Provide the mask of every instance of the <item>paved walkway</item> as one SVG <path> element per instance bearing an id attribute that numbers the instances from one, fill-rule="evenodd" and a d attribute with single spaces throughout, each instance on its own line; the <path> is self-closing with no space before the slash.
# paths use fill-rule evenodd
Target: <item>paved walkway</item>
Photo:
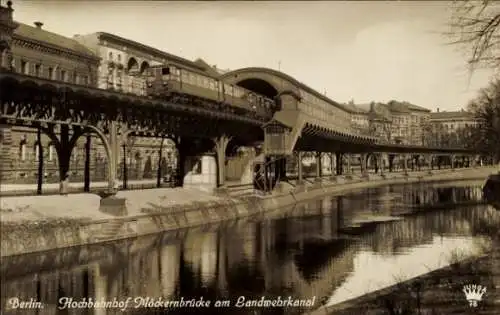
<path id="1" fill-rule="evenodd" d="M 112 218 L 112 216 L 99 211 L 100 203 L 100 197 L 94 194 L 82 193 L 81 194 L 37 196 L 17 196 L 0 198 L 0 222 L 16 222 L 28 220 L 41 220 L 53 218 L 87 218 L 97 220 L 101 219 Z M 168 206 L 188 204 L 188 203 L 220 200 L 224 199 L 196 189 L 184 188 L 161 188 L 156 189 L 121 191 L 116 196 L 126 198 L 127 204 L 128 216 L 134 216 L 140 214 L 142 208 L 154 205 Z M 452 171 L 448 170 L 428 176 L 425 172 L 410 174 L 411 177 L 424 176 L 430 178 L 442 180 L 452 180 L 458 178 L 476 177 L 483 178 L 496 171 L 495 167 L 484 167 L 475 169 L 464 169 Z M 339 192 L 348 189 L 361 189 L 375 185 L 375 181 L 362 181 L 356 180 L 347 180 L 337 185 Z M 388 177 L 387 184 L 392 181 Z M 378 185 L 384 182 L 379 180 Z"/>
<path id="2" fill-rule="evenodd" d="M 96 220 L 110 218 L 114 217 L 99 211 L 101 198 L 98 195 L 86 193 L 79 194 L 38 196 L 6 197 L 0 198 L 0 221 L 5 222 L 11 222 L 29 220 L 41 220 L 53 218 L 87 218 Z M 145 207 L 150 207 L 154 205 L 168 206 L 188 204 L 194 202 L 201 202 L 213 200 L 221 200 L 221 198 L 195 189 L 183 188 L 162 188 L 155 189 L 128 191 L 119 191 L 116 196 L 122 198 L 126 198 L 128 216 L 135 216 L 141 214 L 141 209 Z"/>
<path id="3" fill-rule="evenodd" d="M 19 191 L 31 191 L 36 192 L 37 188 L 37 184 L 0 184 L 0 191 L 4 192 Z M 127 185 L 155 184 L 158 183 L 156 179 L 148 179 L 144 180 L 129 180 Z M 59 190 L 59 183 L 44 183 L 42 186 L 42 190 L 44 191 Z M 90 185 L 91 188 L 104 188 L 108 187 L 108 182 L 91 182 Z M 84 182 L 74 182 L 69 184 L 70 188 L 83 189 L 84 185 Z M 118 184 L 122 185 L 121 180 Z"/>

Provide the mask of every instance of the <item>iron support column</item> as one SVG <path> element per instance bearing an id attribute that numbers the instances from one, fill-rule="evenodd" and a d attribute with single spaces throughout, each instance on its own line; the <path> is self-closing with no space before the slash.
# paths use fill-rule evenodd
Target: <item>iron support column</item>
<path id="1" fill-rule="evenodd" d="M 322 153 L 320 152 L 316 152 L 316 177 L 319 178 L 322 176 Z"/>
<path id="2" fill-rule="evenodd" d="M 37 193 L 38 195 L 42 195 L 43 176 L 43 171 L 44 157 L 43 148 L 41 140 L 41 130 L 39 127 L 37 130 L 37 144 L 38 160 L 37 189 Z"/>
<path id="3" fill-rule="evenodd" d="M 161 167 L 162 165 L 162 155 L 164 140 L 164 136 L 162 136 L 160 145 L 158 157 L 159 157 L 157 165 L 157 180 L 156 187 L 159 188 L 161 187 L 161 183 L 162 171 Z"/>
<path id="4" fill-rule="evenodd" d="M 218 176 L 217 181 L 217 187 L 219 187 L 224 186 L 225 182 L 225 155 L 227 147 L 228 144 L 231 139 L 232 138 L 227 136 L 223 135 L 219 137 L 218 137 L 212 140 L 215 142 L 215 146 L 217 161 L 217 172 Z"/>
<path id="5" fill-rule="evenodd" d="M 389 172 L 393 172 L 394 163 L 395 155 L 393 154 L 388 154 L 388 160 L 389 168 Z"/>
<path id="6" fill-rule="evenodd" d="M 332 151 L 330 154 L 330 175 L 333 176 L 335 175 L 335 167 L 334 158 L 334 154 Z"/>
<path id="7" fill-rule="evenodd" d="M 300 150 L 297 155 L 298 155 L 297 167 L 298 173 L 298 179 L 299 183 L 303 181 L 303 174 L 302 157 L 302 153 Z"/>
<path id="8" fill-rule="evenodd" d="M 84 176 L 84 192 L 89 192 L 90 190 L 90 174 L 91 144 L 91 135 L 87 133 L 86 137 L 85 150 L 85 155 Z"/>
<path id="9" fill-rule="evenodd" d="M 118 127 L 118 126 L 116 121 L 112 121 L 109 126 L 109 151 L 110 149 L 109 160 L 110 165 L 109 172 L 108 187 L 111 192 L 117 190 L 117 167 L 119 163 L 118 161 L 119 151 Z"/>
<path id="10" fill-rule="evenodd" d="M 361 172 L 362 176 L 367 175 L 367 154 L 364 153 L 360 155 L 360 162 Z"/>
<path id="11" fill-rule="evenodd" d="M 343 159 L 342 153 L 338 152 L 336 152 L 336 174 L 338 175 L 342 175 L 342 163 L 343 165 L 342 157 Z"/>
<path id="12" fill-rule="evenodd" d="M 351 166 L 351 154 L 347 154 L 346 156 L 347 158 L 347 173 L 350 174 L 352 173 Z"/>
<path id="13" fill-rule="evenodd" d="M 128 188 L 128 175 L 127 156 L 127 145 L 124 143 L 122 146 L 123 150 L 122 154 L 123 156 L 122 160 L 123 166 L 123 180 L 122 187 L 124 190 Z"/>
<path id="14" fill-rule="evenodd" d="M 384 155 L 385 154 L 381 153 L 378 156 L 377 160 L 378 160 L 379 165 L 380 175 L 383 175 L 384 173 Z"/>

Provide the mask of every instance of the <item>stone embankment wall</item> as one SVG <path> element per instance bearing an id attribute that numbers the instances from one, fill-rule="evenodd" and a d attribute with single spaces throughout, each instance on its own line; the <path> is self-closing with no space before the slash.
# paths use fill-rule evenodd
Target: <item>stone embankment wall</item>
<path id="1" fill-rule="evenodd" d="M 119 217 L 98 221 L 65 219 L 60 221 L 54 221 L 49 224 L 42 224 L 34 222 L 28 225 L 2 225 L 1 232 L 1 256 L 8 256 L 88 244 L 92 244 L 136 237 L 161 232 L 222 223 L 221 222 L 266 215 L 273 210 L 285 211 L 295 204 L 305 202 L 328 195 L 338 195 L 350 191 L 383 185 L 425 181 L 445 181 L 486 178 L 487 174 L 467 169 L 462 171 L 444 172 L 437 174 L 424 176 L 420 174 L 408 175 L 400 174 L 390 178 L 385 177 L 365 179 L 325 179 L 296 186 L 290 185 L 281 187 L 278 191 L 270 195 L 245 197 L 237 199 L 228 197 L 221 201 L 194 202 L 187 205 L 146 207 L 141 210 L 143 214 L 131 217 Z"/>

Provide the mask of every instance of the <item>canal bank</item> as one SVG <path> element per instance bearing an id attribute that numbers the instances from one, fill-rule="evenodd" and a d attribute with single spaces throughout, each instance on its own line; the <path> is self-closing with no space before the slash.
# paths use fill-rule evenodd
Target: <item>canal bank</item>
<path id="1" fill-rule="evenodd" d="M 295 204 L 330 195 L 337 195 L 356 190 L 384 185 L 425 181 L 448 181 L 478 179 L 485 179 L 495 168 L 476 168 L 451 170 L 417 172 L 407 175 L 400 173 L 390 173 L 383 176 L 373 175 L 369 178 L 343 177 L 327 178 L 298 185 L 292 182 L 284 185 L 276 192 L 270 195 L 239 198 L 232 198 L 228 195 L 208 196 L 198 192 L 192 192 L 188 196 L 192 199 L 177 202 L 173 202 L 172 190 L 156 189 L 158 190 L 119 192 L 118 197 L 127 199 L 128 215 L 113 216 L 99 212 L 99 196 L 85 194 L 62 196 L 16 197 L 2 198 L 1 256 L 9 256 L 80 245 L 92 244 L 162 232 L 220 223 L 224 221 L 262 216 L 273 211 L 288 209 Z M 77 209 L 79 205 L 81 210 L 72 212 L 72 216 L 62 213 L 65 209 Z M 182 195 L 183 191 L 173 191 L 176 195 Z M 43 200 L 46 209 L 41 211 L 41 205 Z"/>
<path id="2" fill-rule="evenodd" d="M 497 237 L 493 240 L 492 249 L 480 256 L 463 259 L 456 257 L 448 266 L 431 271 L 425 274 L 367 294 L 333 305 L 320 307 L 306 314 L 309 315 L 327 315 L 390 314 L 463 314 L 467 309 L 476 314 L 498 314 L 500 309 L 500 235 L 496 228 Z M 481 299 L 476 301 L 476 307 L 469 301 L 463 290 L 472 285 L 480 286 L 485 289 Z"/>

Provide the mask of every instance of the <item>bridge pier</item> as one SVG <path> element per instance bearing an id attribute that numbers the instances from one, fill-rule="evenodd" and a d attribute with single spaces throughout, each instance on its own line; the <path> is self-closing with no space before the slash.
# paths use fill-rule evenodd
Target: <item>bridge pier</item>
<path id="1" fill-rule="evenodd" d="M 336 152 L 336 175 L 340 175 L 339 176 L 343 174 L 343 153 L 340 152 Z"/>
<path id="2" fill-rule="evenodd" d="M 335 154 L 332 152 L 331 151 L 329 156 L 330 158 L 330 176 L 333 178 L 335 174 Z"/>
<path id="3" fill-rule="evenodd" d="M 405 174 L 409 173 L 408 172 L 408 156 L 405 154 L 401 155 L 403 156 L 403 169 Z"/>
<path id="4" fill-rule="evenodd" d="M 316 152 L 316 180 L 320 180 L 320 179 L 322 176 L 322 152 Z"/>
<path id="5" fill-rule="evenodd" d="M 213 139 L 215 146 L 216 155 L 217 161 L 217 188 L 222 188 L 225 184 L 225 170 L 226 150 L 228 145 L 231 138 L 225 135 L 221 136 Z"/>
<path id="6" fill-rule="evenodd" d="M 300 150 L 297 154 L 298 158 L 296 159 L 298 160 L 297 162 L 298 166 L 297 164 L 298 179 L 298 183 L 302 183 L 303 181 L 303 172 L 302 157 L 302 153 Z"/>
<path id="7" fill-rule="evenodd" d="M 393 172 L 395 155 L 393 154 L 388 154 L 388 160 L 389 168 L 389 172 Z"/>
<path id="8" fill-rule="evenodd" d="M 352 158 L 351 154 L 346 154 L 347 164 L 347 174 L 352 174 L 351 165 L 351 158 Z"/>
<path id="9" fill-rule="evenodd" d="M 378 164 L 379 162 L 380 175 L 383 175 L 385 171 L 384 155 L 383 153 L 379 153 L 378 156 L 377 160 L 379 161 Z"/>
<path id="10" fill-rule="evenodd" d="M 367 165 L 368 167 L 367 161 L 368 163 L 368 154 L 364 153 L 360 155 L 360 161 L 361 173 L 363 177 L 367 176 L 368 174 Z"/>

